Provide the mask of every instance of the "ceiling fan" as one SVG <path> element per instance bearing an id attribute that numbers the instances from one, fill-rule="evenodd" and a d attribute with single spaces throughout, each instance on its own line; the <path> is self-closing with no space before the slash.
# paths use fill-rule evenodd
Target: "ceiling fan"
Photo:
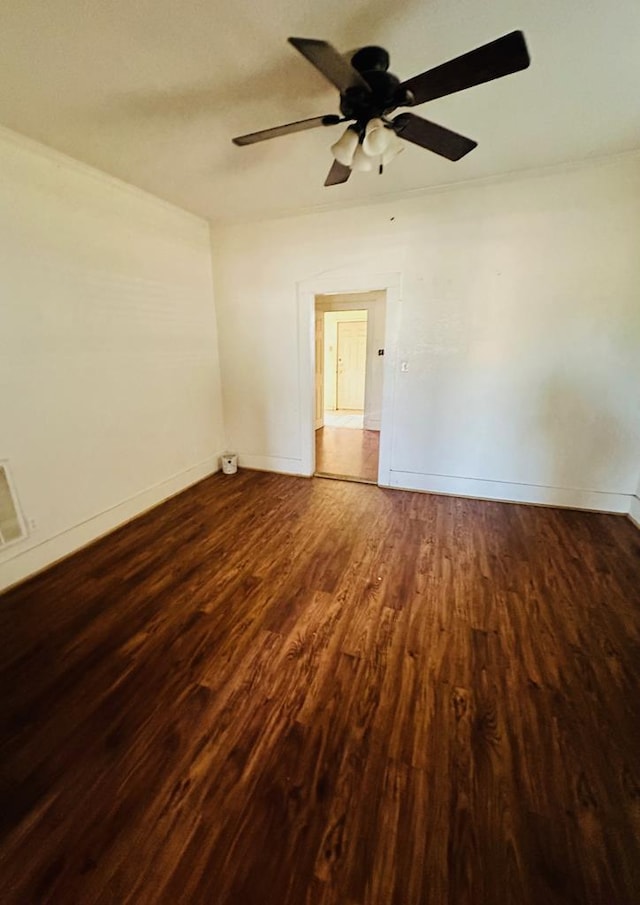
<path id="1" fill-rule="evenodd" d="M 381 47 L 367 46 L 360 49 L 348 60 L 326 41 L 292 37 L 288 41 L 340 91 L 340 116 L 333 114 L 315 117 L 236 137 L 232 142 L 241 146 L 321 126 L 330 126 L 345 122 L 351 123 L 341 137 L 331 148 L 335 159 L 324 184 L 328 186 L 347 182 L 353 170 L 366 171 L 378 168 L 379 172 L 402 150 L 400 137 L 453 161 L 460 159 L 476 147 L 475 141 L 409 112 L 403 112 L 389 120 L 389 115 L 398 107 L 415 106 L 504 76 L 528 67 L 530 60 L 523 33 L 515 31 L 403 82 L 389 71 L 389 54 Z"/>

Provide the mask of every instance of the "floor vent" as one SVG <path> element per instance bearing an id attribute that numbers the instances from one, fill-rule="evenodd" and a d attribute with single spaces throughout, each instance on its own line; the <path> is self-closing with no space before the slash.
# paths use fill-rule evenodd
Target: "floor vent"
<path id="1" fill-rule="evenodd" d="M 20 515 L 18 504 L 14 493 L 6 464 L 0 462 L 0 549 L 5 546 L 25 537 L 26 533 L 23 521 Z"/>

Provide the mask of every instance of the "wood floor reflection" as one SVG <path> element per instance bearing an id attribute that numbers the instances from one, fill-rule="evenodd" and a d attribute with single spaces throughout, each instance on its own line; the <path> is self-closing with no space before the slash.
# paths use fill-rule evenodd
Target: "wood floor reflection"
<path id="1" fill-rule="evenodd" d="M 376 431 L 324 426 L 316 431 L 316 473 L 347 477 L 377 484 L 380 433 Z"/>

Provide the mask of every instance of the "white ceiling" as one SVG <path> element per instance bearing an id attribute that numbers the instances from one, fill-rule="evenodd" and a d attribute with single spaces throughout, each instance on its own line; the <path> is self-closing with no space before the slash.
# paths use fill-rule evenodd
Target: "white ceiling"
<path id="1" fill-rule="evenodd" d="M 47 0 L 2 0 L 0 7 L 0 123 L 214 221 L 249 218 L 335 205 L 340 206 L 432 186 L 640 148 L 640 0 L 491 0 L 348 0 L 232 0 Z M 285 41 L 289 35 L 327 39 L 343 52 L 369 43 L 385 46 L 391 54 L 391 70 L 404 79 L 515 29 L 524 30 L 533 63 L 527 71 L 425 105 L 415 111 L 479 141 L 479 147 L 460 162 L 452 163 L 407 143 L 406 150 L 383 174 L 354 174 L 347 185 L 324 188 L 322 183 L 332 161 L 328 147 L 343 127 L 304 132 L 241 149 L 230 144 L 234 135 L 337 110 L 337 92 Z"/>

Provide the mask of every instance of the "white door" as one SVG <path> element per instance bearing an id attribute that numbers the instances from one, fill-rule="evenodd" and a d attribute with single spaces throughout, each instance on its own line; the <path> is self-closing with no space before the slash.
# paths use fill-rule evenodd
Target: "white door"
<path id="1" fill-rule="evenodd" d="M 336 408 L 340 410 L 350 410 L 363 411 L 365 399 L 366 365 L 367 324 L 363 321 L 348 321 L 337 323 L 337 393 Z"/>
<path id="2" fill-rule="evenodd" d="M 315 314 L 315 429 L 323 428 L 324 423 L 324 313 L 316 311 Z"/>

